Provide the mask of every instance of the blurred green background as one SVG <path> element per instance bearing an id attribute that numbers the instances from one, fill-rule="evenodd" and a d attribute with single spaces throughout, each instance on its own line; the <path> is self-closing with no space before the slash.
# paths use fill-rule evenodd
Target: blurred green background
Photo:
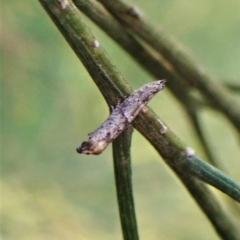
<path id="1" fill-rule="evenodd" d="M 75 148 L 83 141 L 87 139 L 87 134 L 97 128 L 108 115 L 108 109 L 101 95 L 86 71 L 42 8 L 38 1 L 2 1 L 1 68 L 2 125 L 1 207 L 1 239 L 24 240 L 56 239 L 60 240 L 73 239 L 122 239 L 114 182 L 111 146 L 99 156 L 88 156 L 76 154 Z M 225 81 L 240 82 L 240 20 L 239 15 L 240 1 L 207 0 L 197 1 L 135 0 L 134 2 L 154 21 L 186 45 L 199 61 L 214 74 Z M 153 240 L 158 239 L 218 239 L 210 224 L 173 173 L 166 166 L 146 140 L 135 130 L 132 145 L 133 179 L 136 209 L 141 239 Z M 215 150 L 222 169 L 239 183 L 239 151 L 236 134 L 226 120 L 217 113 L 204 110 L 201 116 L 211 143 L 211 147 Z M 202 150 L 181 107 L 166 89 L 153 99 L 149 104 L 180 138 L 204 157 Z M 86 18 L 100 42 L 105 48 L 113 61 L 135 89 L 154 79 L 133 61 L 112 41 Z M 226 198 L 215 190 L 227 210 L 231 211 Z M 239 101 L 239 94 L 235 99 Z"/>

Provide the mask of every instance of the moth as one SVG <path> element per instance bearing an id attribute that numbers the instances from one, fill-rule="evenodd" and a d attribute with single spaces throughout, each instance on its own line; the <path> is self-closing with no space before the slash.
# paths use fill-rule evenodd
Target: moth
<path id="1" fill-rule="evenodd" d="M 97 155 L 101 153 L 108 145 L 110 143 L 120 135 L 126 128 L 136 117 L 144 108 L 148 102 L 152 99 L 154 95 L 164 88 L 166 80 L 159 80 L 143 85 L 140 89 L 133 91 L 133 93 L 122 102 L 115 107 L 110 115 L 100 127 L 93 132 L 89 134 L 89 140 L 85 141 L 76 149 L 78 153 L 91 154 Z"/>

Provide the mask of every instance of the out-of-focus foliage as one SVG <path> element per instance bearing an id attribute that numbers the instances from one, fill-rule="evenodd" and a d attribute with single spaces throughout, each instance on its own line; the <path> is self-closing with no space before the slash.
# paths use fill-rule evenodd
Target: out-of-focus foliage
<path id="1" fill-rule="evenodd" d="M 3 8 L 1 19 L 2 29 L 1 39 L 2 67 L 1 75 L 2 119 L 2 136 L 1 199 L 1 238 L 9 239 L 121 239 L 121 234 L 115 190 L 110 146 L 101 156 L 90 156 L 78 155 L 74 149 L 108 116 L 108 110 L 102 97 L 86 71 L 40 5 L 37 1 L 15 1 L 2 2 Z M 240 76 L 239 13 L 240 1 L 182 1 L 178 0 L 168 1 L 138 1 L 133 1 L 141 7 L 149 17 L 186 44 L 199 60 L 218 77 L 226 81 L 239 82 Z M 136 131 L 132 144 L 133 166 L 133 177 L 137 216 L 141 239 L 217 239 L 213 229 L 183 187 L 164 164 L 154 150 Z M 235 180 L 239 182 L 239 151 L 233 130 L 225 120 L 217 114 L 206 109 L 202 115 L 207 134 L 223 169 Z M 150 104 L 178 136 L 201 155 L 203 154 L 181 107 L 167 90 L 154 98 Z M 104 46 L 115 63 L 133 86 L 138 87 L 152 80 L 151 76 L 141 69 L 103 33 L 88 21 L 100 42 Z"/>

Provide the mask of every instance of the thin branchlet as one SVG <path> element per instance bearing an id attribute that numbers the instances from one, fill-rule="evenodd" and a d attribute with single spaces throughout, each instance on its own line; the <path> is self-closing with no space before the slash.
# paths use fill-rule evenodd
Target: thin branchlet
<path id="1" fill-rule="evenodd" d="M 160 80 L 146 84 L 139 89 L 134 91 L 129 97 L 125 99 L 122 103 L 118 104 L 111 114 L 101 126 L 93 132 L 89 134 L 89 138 L 88 141 L 84 141 L 77 149 L 78 153 L 92 154 L 97 155 L 101 153 L 120 133 L 126 129 L 126 128 L 136 117 L 143 109 L 152 97 L 158 92 L 164 88 L 166 80 Z"/>

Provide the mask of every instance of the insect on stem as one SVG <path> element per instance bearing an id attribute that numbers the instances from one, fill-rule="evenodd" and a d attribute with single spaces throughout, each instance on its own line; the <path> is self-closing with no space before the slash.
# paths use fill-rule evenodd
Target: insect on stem
<path id="1" fill-rule="evenodd" d="M 146 105 L 153 97 L 157 93 L 165 87 L 166 80 L 160 80 L 143 85 L 140 89 L 136 90 L 113 110 L 111 114 L 101 126 L 93 132 L 89 134 L 89 140 L 85 141 L 76 149 L 78 153 L 91 154 L 97 155 L 101 153 L 108 145 L 110 143 L 126 129 L 126 128 L 136 117 L 143 109 Z"/>

